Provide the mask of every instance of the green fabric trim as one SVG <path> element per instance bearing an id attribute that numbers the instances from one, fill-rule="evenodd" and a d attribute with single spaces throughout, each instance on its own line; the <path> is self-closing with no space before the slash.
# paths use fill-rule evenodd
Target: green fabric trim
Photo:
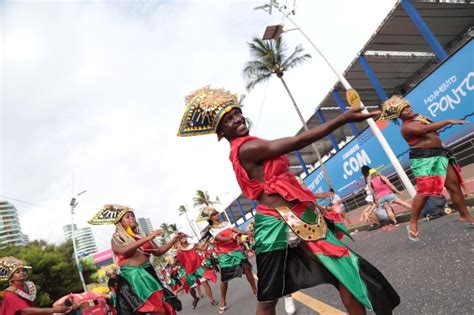
<path id="1" fill-rule="evenodd" d="M 160 291 L 163 289 L 161 284 L 147 271 L 144 269 L 152 265 L 148 262 L 140 266 L 120 266 L 120 274 L 127 280 L 130 285 L 132 289 L 144 303 L 155 291 Z"/>
<path id="2" fill-rule="evenodd" d="M 443 156 L 436 156 L 434 157 L 424 158 L 410 159 L 410 165 L 412 170 L 415 177 L 426 176 L 434 176 L 434 175 L 447 177 L 447 170 L 449 159 Z"/>
<path id="3" fill-rule="evenodd" d="M 186 280 L 185 278 L 186 283 L 190 286 L 192 286 L 196 283 L 198 278 L 202 278 L 205 270 L 206 269 L 204 266 L 200 266 L 193 274 L 186 274 Z"/>
<path id="4" fill-rule="evenodd" d="M 301 216 L 301 219 L 307 223 L 313 224 L 316 223 L 317 219 L 318 219 L 318 215 L 313 211 L 309 209 L 305 209 Z"/>
<path id="5" fill-rule="evenodd" d="M 316 254 L 316 255 L 323 265 L 354 295 L 357 300 L 367 308 L 373 309 L 368 296 L 368 291 L 365 283 L 360 276 L 358 264 L 358 257 L 354 253 L 350 252 L 350 256 L 336 258 L 320 254 Z"/>
<path id="6" fill-rule="evenodd" d="M 171 278 L 169 284 L 171 287 L 175 286 L 177 282 L 176 281 L 174 278 Z"/>
<path id="7" fill-rule="evenodd" d="M 348 237 L 353 241 L 355 241 L 349 233 L 346 226 L 341 222 L 334 222 L 334 230 L 332 232 L 336 233 L 341 232 Z M 345 244 L 344 246 L 346 246 Z"/>
<path id="8" fill-rule="evenodd" d="M 204 266 L 202 266 L 198 268 L 194 274 L 198 277 L 201 277 L 199 278 L 203 277 L 204 273 L 206 269 L 206 267 Z"/>
<path id="9" fill-rule="evenodd" d="M 244 260 L 248 259 L 242 250 L 236 250 L 225 254 L 223 253 L 218 256 L 219 263 L 222 268 L 227 268 L 236 266 L 241 264 L 243 260 Z"/>
<path id="10" fill-rule="evenodd" d="M 255 239 L 254 246 L 256 254 L 258 254 L 277 250 L 286 249 L 288 241 L 288 227 L 286 223 L 282 220 L 275 217 L 256 213 L 255 218 L 254 237 Z"/>

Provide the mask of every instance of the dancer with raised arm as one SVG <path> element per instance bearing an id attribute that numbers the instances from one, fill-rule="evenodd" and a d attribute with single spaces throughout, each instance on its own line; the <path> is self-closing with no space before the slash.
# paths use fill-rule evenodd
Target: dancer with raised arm
<path id="1" fill-rule="evenodd" d="M 116 230 L 112 237 L 111 246 L 120 270 L 117 282 L 116 302 L 118 314 L 124 315 L 149 313 L 154 314 L 172 315 L 177 314 L 171 303 L 180 303 L 175 296 L 167 295 L 163 286 L 150 262 L 151 255 L 160 256 L 167 252 L 182 236 L 182 232 L 177 232 L 172 240 L 160 247 L 153 242 L 154 238 L 161 235 L 161 230 L 155 230 L 147 235 L 142 234 L 137 223 L 133 209 L 128 207 L 114 204 L 107 204 L 88 223 L 95 225 L 115 224 Z"/>
<path id="2" fill-rule="evenodd" d="M 224 90 L 206 87 L 196 91 L 186 98 L 187 104 L 178 135 L 185 136 L 216 133 L 219 139 L 226 138 L 230 144 L 230 158 L 239 184 L 246 198 L 257 201 L 254 233 L 258 275 L 257 314 L 275 314 L 275 307 L 279 298 L 302 289 L 325 283 L 333 284 L 339 291 L 344 305 L 350 314 L 366 314 L 366 308 L 372 309 L 378 314 L 391 314 L 393 309 L 400 303 L 399 296 L 382 274 L 364 259 L 348 248 L 336 237 L 335 233 L 347 232 L 342 222 L 335 222 L 324 218 L 317 206 L 312 192 L 298 182 L 295 176 L 289 172 L 289 161 L 285 154 L 301 149 L 322 138 L 347 123 L 360 121 L 376 116 L 378 112 L 365 114 L 357 110 L 348 110 L 335 119 L 294 136 L 268 141 L 251 136 L 236 95 Z"/>
<path id="3" fill-rule="evenodd" d="M 410 166 L 416 179 L 417 193 L 412 202 L 412 213 L 410 223 L 407 227 L 409 240 L 419 241 L 418 218 L 429 196 L 441 196 L 444 187 L 446 188 L 463 221 L 470 227 L 474 227 L 474 218 L 468 212 L 464 195 L 461 188 L 464 182 L 460 167 L 456 162 L 452 151 L 445 147 L 441 139 L 438 130 L 451 125 L 462 125 L 467 121 L 452 119 L 435 123 L 428 118 L 414 112 L 408 101 L 401 96 L 395 95 L 388 100 L 384 102 L 381 120 L 396 120 L 401 119 L 403 123 L 400 130 L 402 136 L 408 144 L 410 148 L 409 154 Z"/>

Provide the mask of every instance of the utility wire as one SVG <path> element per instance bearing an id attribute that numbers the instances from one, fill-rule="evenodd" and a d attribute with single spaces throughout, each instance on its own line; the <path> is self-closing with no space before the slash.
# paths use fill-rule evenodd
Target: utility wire
<path id="1" fill-rule="evenodd" d="M 35 206 L 44 207 L 43 205 L 38 204 L 27 201 L 25 201 L 23 200 L 10 197 L 4 195 L 0 195 L 0 197 L 1 197 L 12 200 L 20 202 L 31 205 Z"/>

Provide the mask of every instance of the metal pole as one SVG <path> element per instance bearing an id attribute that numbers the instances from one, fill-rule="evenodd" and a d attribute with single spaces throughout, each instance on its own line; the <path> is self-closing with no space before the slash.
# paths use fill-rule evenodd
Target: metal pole
<path id="1" fill-rule="evenodd" d="M 300 151 L 298 150 L 295 151 L 296 156 L 306 175 L 309 175 L 309 171 L 302 156 Z"/>
<path id="2" fill-rule="evenodd" d="M 446 51 L 431 30 L 424 20 L 418 12 L 415 7 L 410 0 L 401 0 L 401 3 L 406 12 L 427 42 L 440 61 L 448 57 L 448 55 Z"/>
<path id="3" fill-rule="evenodd" d="M 74 212 L 75 208 L 77 205 L 76 199 L 78 196 L 86 192 L 87 191 L 84 191 L 80 193 L 75 198 L 73 197 L 70 204 L 71 208 L 71 222 L 72 234 L 73 248 L 76 264 L 79 274 L 80 279 L 84 292 L 88 292 L 82 272 L 82 268 L 78 257 L 76 243 L 75 238 L 74 217 Z"/>
<path id="4" fill-rule="evenodd" d="M 388 97 L 385 92 L 377 77 L 370 66 L 366 59 L 362 56 L 358 57 L 359 62 L 375 89 L 379 97 L 382 101 L 387 101 Z"/>
<path id="5" fill-rule="evenodd" d="M 73 248 L 76 264 L 79 274 L 80 279 L 84 292 L 87 292 L 87 288 L 82 272 L 82 267 L 81 267 L 77 252 L 77 250 L 75 238 L 75 231 L 73 219 L 74 215 L 74 211 L 75 205 L 71 206 L 71 220 L 72 234 Z"/>
<path id="6" fill-rule="evenodd" d="M 416 191 L 414 187 L 411 183 L 403 168 L 380 130 L 373 119 L 368 117 L 367 122 L 385 152 L 400 178 L 403 184 L 412 198 L 416 196 Z M 352 87 L 342 74 L 338 72 L 324 55 L 311 40 L 303 30 L 293 21 L 289 15 L 284 12 L 281 8 L 273 4 L 280 12 L 284 14 L 289 21 L 293 24 L 308 41 L 311 45 L 323 59 L 337 77 L 346 90 L 351 89 Z M 369 113 L 361 100 L 361 104 L 364 108 L 361 113 Z"/>

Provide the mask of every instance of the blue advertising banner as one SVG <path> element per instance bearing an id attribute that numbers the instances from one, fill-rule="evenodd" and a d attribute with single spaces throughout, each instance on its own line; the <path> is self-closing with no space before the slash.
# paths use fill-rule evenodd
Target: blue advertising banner
<path id="1" fill-rule="evenodd" d="M 435 121 L 450 119 L 462 119 L 471 122 L 464 125 L 448 126 L 440 130 L 440 135 L 445 144 L 451 144 L 474 132 L 474 40 L 472 40 L 447 60 L 408 93 L 404 97 L 408 100 L 415 111 L 430 118 Z M 338 152 L 325 162 L 326 169 L 337 194 L 342 197 L 347 196 L 360 189 L 362 182 L 361 166 L 365 165 L 382 170 L 384 175 L 391 175 L 394 171 L 393 167 L 371 130 L 367 128 Z M 400 134 L 400 127 L 390 122 L 377 122 L 379 127 L 403 166 L 408 168 L 408 146 Z M 319 167 L 304 179 L 304 183 L 314 192 L 328 191 L 329 187 Z"/>

